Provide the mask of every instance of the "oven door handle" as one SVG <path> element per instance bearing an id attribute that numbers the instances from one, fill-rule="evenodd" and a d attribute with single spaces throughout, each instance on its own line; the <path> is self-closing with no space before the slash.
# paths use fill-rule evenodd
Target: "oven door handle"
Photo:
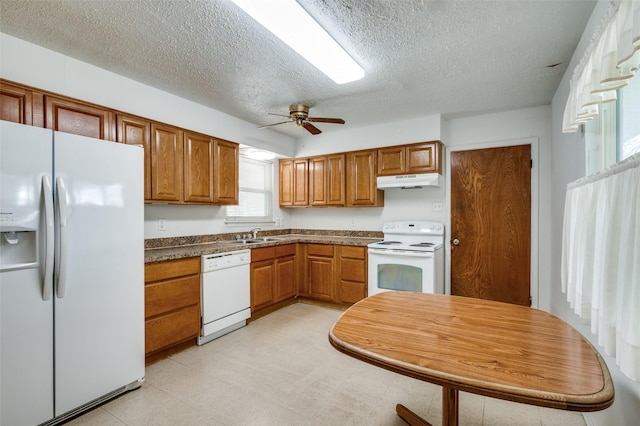
<path id="1" fill-rule="evenodd" d="M 369 254 L 374 254 L 383 255 L 391 257 L 416 257 L 425 258 L 434 257 L 434 252 L 424 252 L 408 250 L 390 249 L 383 249 L 369 248 L 368 251 Z"/>

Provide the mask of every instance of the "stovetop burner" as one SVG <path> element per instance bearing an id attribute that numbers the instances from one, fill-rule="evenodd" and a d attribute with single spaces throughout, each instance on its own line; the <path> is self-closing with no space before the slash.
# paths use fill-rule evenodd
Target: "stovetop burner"
<path id="1" fill-rule="evenodd" d="M 403 243 L 399 241 L 398 241 L 381 241 L 376 244 L 383 245 L 399 245 Z"/>
<path id="2" fill-rule="evenodd" d="M 433 243 L 423 242 L 419 243 L 413 244 L 409 244 L 409 246 L 414 247 L 432 247 L 436 244 Z"/>

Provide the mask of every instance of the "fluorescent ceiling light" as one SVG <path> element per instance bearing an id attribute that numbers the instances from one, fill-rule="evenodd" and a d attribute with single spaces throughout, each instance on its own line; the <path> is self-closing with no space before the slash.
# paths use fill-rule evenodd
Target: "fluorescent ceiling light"
<path id="1" fill-rule="evenodd" d="M 364 71 L 342 48 L 295 0 L 231 0 L 235 4 L 288 45 L 308 61 L 338 84 L 342 84 L 361 79 L 364 75 Z"/>

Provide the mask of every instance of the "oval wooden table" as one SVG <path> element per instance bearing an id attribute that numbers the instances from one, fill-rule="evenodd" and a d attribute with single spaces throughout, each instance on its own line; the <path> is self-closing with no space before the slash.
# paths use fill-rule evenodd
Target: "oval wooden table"
<path id="1" fill-rule="evenodd" d="M 394 372 L 443 386 L 443 425 L 458 425 L 458 392 L 463 391 L 506 400 L 546 407 L 575 411 L 598 411 L 610 406 L 614 399 L 614 388 L 607 366 L 599 354 L 579 332 L 558 318 L 546 312 L 522 306 L 465 297 L 407 292 L 384 292 L 361 300 L 343 313 L 329 333 L 329 340 L 336 349 L 348 355 Z M 411 425 L 429 425 L 426 421 L 399 403 L 396 407 L 397 414 Z"/>

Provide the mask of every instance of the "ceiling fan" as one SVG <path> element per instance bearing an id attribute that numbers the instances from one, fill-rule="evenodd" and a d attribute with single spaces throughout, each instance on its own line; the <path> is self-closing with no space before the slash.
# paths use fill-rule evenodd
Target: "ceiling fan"
<path id="1" fill-rule="evenodd" d="M 313 135 L 321 134 L 321 131 L 311 123 L 322 123 L 345 124 L 344 120 L 340 118 L 309 117 L 309 111 L 310 107 L 304 104 L 292 104 L 289 108 L 289 115 L 270 113 L 269 114 L 288 118 L 288 120 L 259 127 L 262 128 L 274 126 L 287 123 L 294 123 L 297 125 L 302 127 Z"/>

